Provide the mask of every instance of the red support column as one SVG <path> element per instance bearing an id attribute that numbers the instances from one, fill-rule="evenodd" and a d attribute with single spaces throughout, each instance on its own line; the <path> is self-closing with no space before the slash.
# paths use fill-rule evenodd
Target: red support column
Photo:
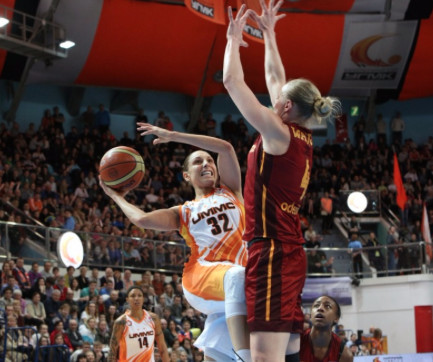
<path id="1" fill-rule="evenodd" d="M 414 306 L 415 318 L 416 343 L 417 353 L 433 352 L 433 306 Z"/>

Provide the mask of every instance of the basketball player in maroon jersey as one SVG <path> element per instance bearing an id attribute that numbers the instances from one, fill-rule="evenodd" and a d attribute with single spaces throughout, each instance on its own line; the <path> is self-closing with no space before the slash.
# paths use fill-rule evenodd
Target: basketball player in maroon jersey
<path id="1" fill-rule="evenodd" d="M 313 325 L 311 329 L 304 331 L 301 337 L 300 358 L 301 362 L 353 362 L 353 356 L 345 344 L 332 330 L 333 325 L 337 324 L 341 314 L 341 310 L 337 301 L 328 296 L 321 296 L 313 302 L 311 312 L 311 320 Z"/>
<path id="2" fill-rule="evenodd" d="M 303 326 L 303 316 L 300 297 L 306 276 L 306 256 L 302 246 L 303 241 L 298 212 L 308 187 L 312 163 L 312 132 L 306 127 L 309 122 L 326 118 L 332 115 L 338 104 L 337 100 L 322 96 L 314 84 L 304 79 L 297 79 L 286 82 L 285 73 L 277 47 L 274 29 L 276 22 L 285 15 L 276 15 L 283 1 L 276 4 L 271 0 L 268 7 L 261 0 L 262 16 L 250 10 L 245 12 L 245 5 L 241 7 L 235 19 L 229 7 L 230 22 L 227 33 L 227 43 L 224 62 L 224 85 L 243 116 L 260 134 L 249 152 L 247 173 L 244 190 L 246 217 L 246 229 L 243 238 L 249 243 L 248 260 L 246 271 L 246 292 L 252 361 L 299 361 L 300 334 Z M 265 62 L 266 82 L 274 110 L 261 105 L 245 82 L 240 57 L 240 46 L 248 45 L 242 40 L 242 32 L 249 15 L 257 22 L 263 32 L 265 41 Z"/>

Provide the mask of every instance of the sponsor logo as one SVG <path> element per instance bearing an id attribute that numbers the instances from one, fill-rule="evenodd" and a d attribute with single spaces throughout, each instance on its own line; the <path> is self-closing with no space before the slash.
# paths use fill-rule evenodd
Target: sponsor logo
<path id="1" fill-rule="evenodd" d="M 263 39 L 263 34 L 261 30 L 254 27 L 250 25 L 246 24 L 244 28 L 244 32 L 245 32 L 250 35 L 256 38 Z"/>
<path id="2" fill-rule="evenodd" d="M 127 326 L 132 326 L 132 322 L 129 320 L 127 320 L 126 323 Z"/>
<path id="3" fill-rule="evenodd" d="M 373 59 L 369 56 L 368 52 L 371 46 L 382 39 L 388 37 L 394 36 L 394 34 L 389 35 L 377 34 L 363 39 L 357 42 L 351 49 L 350 53 L 353 63 L 360 67 L 369 66 L 382 67 L 386 67 L 395 65 L 401 61 L 402 57 L 397 54 L 391 55 L 387 60 L 379 59 Z"/>
<path id="4" fill-rule="evenodd" d="M 289 214 L 295 215 L 298 214 L 299 208 L 294 203 L 288 204 L 287 202 L 283 202 L 280 206 L 281 209 L 285 212 Z"/>
<path id="5" fill-rule="evenodd" d="M 145 332 L 135 333 L 129 334 L 129 338 L 138 338 L 146 336 L 152 336 L 154 335 L 154 331 L 147 331 Z"/>
<path id="6" fill-rule="evenodd" d="M 346 71 L 348 72 L 344 72 L 342 76 L 342 80 L 346 80 L 349 81 L 353 80 L 360 81 L 384 81 L 395 80 L 397 76 L 397 71 L 377 72 L 355 71 Z"/>
<path id="7" fill-rule="evenodd" d="M 212 207 L 205 211 L 197 213 L 197 217 L 192 219 L 193 224 L 196 224 L 203 219 L 204 219 L 209 216 L 217 214 L 229 209 L 236 209 L 235 205 L 231 202 L 226 202 L 228 203 L 221 204 L 220 206 Z"/>
<path id="8" fill-rule="evenodd" d="M 214 18 L 214 9 L 203 4 L 198 2 L 198 1 L 191 0 L 191 7 L 198 12 L 204 15 L 209 17 Z"/>

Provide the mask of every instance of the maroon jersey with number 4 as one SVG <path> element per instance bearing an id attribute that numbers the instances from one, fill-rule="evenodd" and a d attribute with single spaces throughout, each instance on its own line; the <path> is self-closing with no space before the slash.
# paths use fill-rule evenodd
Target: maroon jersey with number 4
<path id="1" fill-rule="evenodd" d="M 308 187 L 311 172 L 313 148 L 311 131 L 296 124 L 288 124 L 291 138 L 288 150 L 283 155 L 271 155 L 264 152 L 263 148 L 262 137 L 258 136 L 248 155 L 248 165 L 244 193 L 244 198 L 246 214 L 246 228 L 243 240 L 250 241 L 256 238 L 272 238 L 284 242 L 294 244 L 300 244 L 304 243 L 301 230 L 298 212 Z"/>

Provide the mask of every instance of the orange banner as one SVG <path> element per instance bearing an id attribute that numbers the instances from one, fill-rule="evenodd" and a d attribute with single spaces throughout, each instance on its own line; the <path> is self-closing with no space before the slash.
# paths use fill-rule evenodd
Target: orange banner
<path id="1" fill-rule="evenodd" d="M 216 0 L 185 0 L 185 4 L 187 8 L 197 15 L 203 18 L 216 23 L 224 25 L 226 24 L 225 16 L 225 12 L 224 1 Z"/>
<path id="2" fill-rule="evenodd" d="M 393 174 L 394 178 L 394 183 L 396 187 L 397 193 L 396 202 L 400 209 L 403 210 L 405 209 L 405 205 L 407 201 L 407 196 L 403 183 L 401 175 L 398 161 L 396 153 L 394 153 L 394 170 Z"/>

